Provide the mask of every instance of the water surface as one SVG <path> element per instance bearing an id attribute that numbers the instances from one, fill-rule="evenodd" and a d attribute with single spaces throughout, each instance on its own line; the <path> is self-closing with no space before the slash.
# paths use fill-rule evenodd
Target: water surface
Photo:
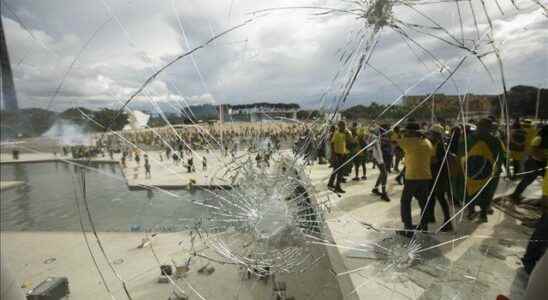
<path id="1" fill-rule="evenodd" d="M 185 190 L 169 192 L 177 195 L 177 197 L 158 191 L 130 191 L 124 181 L 110 177 L 124 178 L 117 164 L 106 164 L 102 163 L 91 166 L 96 170 L 85 170 L 88 203 L 93 220 L 98 231 L 139 231 L 147 229 L 170 231 L 185 229 L 206 212 L 204 208 L 192 203 L 192 201 L 205 202 L 211 196 L 205 191 L 189 192 Z M 1 219 L 0 230 L 5 231 L 80 231 L 80 226 L 74 191 L 78 193 L 85 225 L 89 227 L 81 196 L 81 188 L 77 181 L 80 174 L 80 167 L 61 162 L 48 162 L 46 163 L 29 163 L 0 165 L 1 180 L 15 180 L 27 182 L 25 186 L 2 192 L 0 202 Z"/>

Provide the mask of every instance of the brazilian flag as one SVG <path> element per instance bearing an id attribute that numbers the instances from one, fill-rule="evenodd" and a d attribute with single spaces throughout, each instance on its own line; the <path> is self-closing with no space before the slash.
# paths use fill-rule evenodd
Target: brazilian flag
<path id="1" fill-rule="evenodd" d="M 500 174 L 502 163 L 506 159 L 501 140 L 491 135 L 470 134 L 467 138 L 467 152 L 464 151 L 464 144 L 460 145 L 462 149 L 461 158 L 462 169 L 465 170 L 466 182 L 466 193 L 468 197 L 476 195 L 489 181 L 490 187 L 486 187 L 486 191 L 493 192 L 498 182 L 498 175 Z M 488 180 L 495 175 L 491 181 Z"/>
<path id="2" fill-rule="evenodd" d="M 464 183 L 464 177 L 462 167 L 460 163 L 460 155 L 452 153 L 447 156 L 448 173 L 450 180 L 451 188 L 451 192 L 453 201 L 459 202 L 459 203 L 463 201 Z"/>

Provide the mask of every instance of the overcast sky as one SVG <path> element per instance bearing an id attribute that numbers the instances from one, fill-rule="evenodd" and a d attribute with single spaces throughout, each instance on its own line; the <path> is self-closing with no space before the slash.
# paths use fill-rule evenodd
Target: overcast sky
<path id="1" fill-rule="evenodd" d="M 167 69 L 136 99 L 141 102 L 174 100 L 180 103 L 246 103 L 259 101 L 282 102 L 295 102 L 307 107 L 318 105 L 321 95 L 336 84 L 332 79 L 342 69 L 339 59 L 341 51 L 356 43 L 353 35 L 365 26 L 364 20 L 348 14 L 317 15 L 318 10 L 290 9 L 252 15 L 255 10 L 275 7 L 319 5 L 346 9 L 349 4 L 341 0 L 306 1 L 220 0 L 47 0 L 3 0 L 6 4 L 1 11 L 20 106 L 46 108 L 66 73 L 66 80 L 49 108 L 59 110 L 72 106 L 116 107 L 140 86 L 155 70 L 190 48 L 200 45 L 213 36 L 248 19 L 252 22 L 226 35 Z M 518 1 L 519 11 L 514 8 L 509 0 L 501 0 L 503 16 L 492 1 L 488 1 L 488 11 L 493 21 L 495 41 L 500 49 L 508 86 L 523 84 L 548 87 L 548 18 L 539 6 L 528 0 Z M 411 50 L 399 34 L 385 26 L 369 63 L 381 73 L 368 68 L 361 74 L 346 105 L 392 102 L 404 90 L 420 82 L 409 94 L 419 94 L 431 92 L 447 73 L 440 73 L 433 60 L 414 44 Z M 454 79 L 442 92 L 499 93 L 501 89 L 499 72 L 494 54 L 484 57 L 495 78 L 491 79 L 475 58 L 471 55 L 456 73 Z M 461 28 L 457 6 L 453 2 L 415 6 L 419 11 L 441 25 L 456 37 L 461 38 Z M 410 33 L 411 37 L 452 68 L 466 52 L 426 34 Z M 393 9 L 394 17 L 408 23 L 434 26 L 425 17 L 407 7 L 398 6 Z M 470 45 L 475 38 L 474 22 L 466 2 L 461 3 L 462 27 L 466 43 Z M 480 31 L 485 32 L 489 26 L 483 14 L 478 17 Z M 440 31 L 431 30 L 432 35 L 448 38 Z M 473 1 L 477 13 L 481 12 L 479 1 Z M 333 88 L 330 96 L 336 96 L 337 90 Z M 67 72 L 76 57 L 72 71 Z M 484 44 L 480 51 L 490 49 Z"/>

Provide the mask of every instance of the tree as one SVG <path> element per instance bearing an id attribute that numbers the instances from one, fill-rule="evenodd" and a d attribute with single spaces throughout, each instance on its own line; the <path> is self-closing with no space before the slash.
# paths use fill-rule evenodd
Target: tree
<path id="1" fill-rule="evenodd" d="M 22 135 L 28 137 L 38 136 L 41 135 L 49 129 L 55 120 L 55 113 L 51 111 L 37 108 L 28 108 L 26 109 L 21 109 L 17 111 L 0 111 L 0 118 L 1 138 L 13 138 L 21 134 Z"/>
<path id="2" fill-rule="evenodd" d="M 95 127 L 89 123 L 93 123 L 87 118 L 93 118 L 93 111 L 82 107 L 78 107 L 74 108 L 70 108 L 60 113 L 57 118 L 64 120 L 69 121 L 81 127 L 87 129 Z"/>
<path id="3" fill-rule="evenodd" d="M 95 130 L 102 131 L 106 128 L 116 131 L 121 130 L 129 123 L 128 118 L 128 114 L 124 113 L 117 115 L 118 111 L 105 108 L 98 111 L 92 113 L 94 121 L 93 124 L 90 124 Z"/>

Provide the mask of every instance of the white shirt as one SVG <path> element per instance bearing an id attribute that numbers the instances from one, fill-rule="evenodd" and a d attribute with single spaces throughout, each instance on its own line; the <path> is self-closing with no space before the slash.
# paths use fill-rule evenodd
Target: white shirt
<path id="1" fill-rule="evenodd" d="M 381 146 L 380 139 L 378 136 L 375 136 L 375 139 L 373 147 L 373 157 L 377 163 L 378 164 L 384 164 L 384 163 Z"/>

